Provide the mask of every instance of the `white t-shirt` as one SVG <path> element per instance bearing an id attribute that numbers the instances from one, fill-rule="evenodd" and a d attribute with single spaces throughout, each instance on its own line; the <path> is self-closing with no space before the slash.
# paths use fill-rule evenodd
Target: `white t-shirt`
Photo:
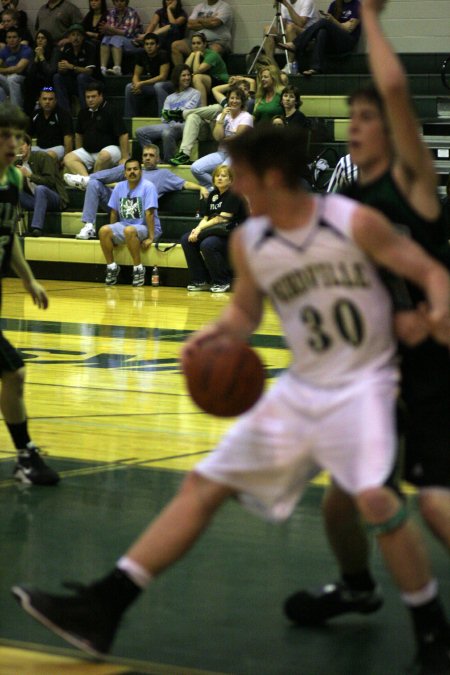
<path id="1" fill-rule="evenodd" d="M 292 8 L 299 17 L 309 17 L 304 27 L 307 28 L 319 19 L 319 13 L 315 6 L 314 0 L 297 0 L 291 4 Z M 281 16 L 284 21 L 288 22 L 292 22 L 288 9 L 283 5 L 281 5 Z"/>
<path id="2" fill-rule="evenodd" d="M 224 133 L 225 137 L 232 136 L 236 134 L 239 126 L 244 125 L 251 127 L 253 127 L 253 116 L 249 113 L 245 111 L 241 111 L 235 118 L 230 114 L 226 114 L 224 121 Z M 218 118 L 221 114 L 219 112 Z"/>
<path id="3" fill-rule="evenodd" d="M 231 6 L 223 0 L 219 0 L 211 6 L 205 1 L 194 6 L 192 13 L 189 15 L 189 19 L 216 17 L 221 20 L 222 24 L 216 28 L 212 29 L 201 29 L 209 42 L 218 39 L 225 41 L 231 41 L 231 32 L 233 17 Z"/>

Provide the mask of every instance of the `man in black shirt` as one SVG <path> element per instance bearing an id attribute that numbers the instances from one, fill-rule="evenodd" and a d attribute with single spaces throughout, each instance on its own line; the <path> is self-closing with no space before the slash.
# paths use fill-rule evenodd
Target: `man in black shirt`
<path id="1" fill-rule="evenodd" d="M 31 137 L 36 138 L 36 146 L 33 146 L 32 150 L 42 150 L 58 161 L 62 161 L 64 156 L 73 150 L 73 126 L 72 119 L 69 113 L 57 105 L 55 90 L 51 87 L 44 87 L 40 93 L 39 100 L 39 107 L 32 118 L 30 128 L 30 133 Z"/>
<path id="2" fill-rule="evenodd" d="M 158 115 L 160 115 L 167 92 L 155 85 L 167 81 L 169 77 L 170 65 L 170 60 L 168 54 L 163 50 L 159 51 L 159 39 L 157 35 L 152 33 L 147 33 L 144 38 L 144 49 L 136 58 L 136 62 L 131 83 L 127 84 L 125 88 L 125 100 L 124 117 L 133 117 L 138 115 L 138 108 L 150 98 L 156 95 L 158 103 Z"/>
<path id="3" fill-rule="evenodd" d="M 103 97 L 103 84 L 93 81 L 87 87 L 85 95 L 87 108 L 83 108 L 79 114 L 75 131 L 75 141 L 76 149 L 64 157 L 64 167 L 68 173 L 87 176 L 90 170 L 99 171 L 125 162 L 129 155 L 129 137 L 125 127 L 123 119 Z"/>
<path id="4" fill-rule="evenodd" d="M 74 24 L 68 29 L 67 36 L 70 41 L 60 49 L 57 71 L 53 77 L 58 105 L 70 112 L 70 99 L 72 95 L 78 98 L 82 108 L 85 104 L 85 93 L 87 85 L 91 82 L 96 73 L 97 61 L 95 46 L 85 40 L 85 32 L 82 24 Z"/>

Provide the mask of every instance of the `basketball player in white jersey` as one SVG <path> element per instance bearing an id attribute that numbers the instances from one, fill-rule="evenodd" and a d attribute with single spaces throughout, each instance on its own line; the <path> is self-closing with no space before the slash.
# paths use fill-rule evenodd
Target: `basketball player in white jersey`
<path id="1" fill-rule="evenodd" d="M 14 586 L 13 592 L 27 612 L 72 644 L 94 655 L 107 653 L 124 612 L 149 582 L 189 551 L 223 501 L 235 496 L 243 505 L 270 521 L 283 521 L 291 515 L 308 481 L 324 468 L 354 499 L 364 520 L 375 530 L 387 565 L 402 592 L 416 593 L 434 581 L 419 537 L 396 493 L 384 485 L 395 463 L 395 431 L 394 416 L 397 375 L 390 300 L 371 260 L 383 265 L 423 288 L 428 301 L 427 326 L 436 339 L 448 344 L 450 333 L 450 286 L 447 271 L 423 252 L 417 245 L 394 231 L 380 213 L 340 196 L 315 197 L 301 189 L 300 149 L 305 146 L 301 131 L 271 126 L 251 131 L 229 144 L 235 174 L 234 191 L 248 199 L 253 216 L 233 235 L 232 248 L 237 282 L 232 300 L 217 321 L 194 335 L 185 345 L 182 356 L 185 360 L 205 343 L 237 338 L 247 340 L 262 319 L 264 297 L 269 298 L 280 317 L 293 358 L 292 365 L 249 413 L 245 414 L 225 436 L 217 448 L 188 475 L 176 496 L 121 559 L 111 573 L 72 596 L 54 596 L 23 585 Z"/>

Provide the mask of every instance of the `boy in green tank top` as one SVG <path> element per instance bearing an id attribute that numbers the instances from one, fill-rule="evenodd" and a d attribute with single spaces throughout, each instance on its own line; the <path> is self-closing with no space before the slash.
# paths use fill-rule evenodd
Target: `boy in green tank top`
<path id="1" fill-rule="evenodd" d="M 358 91 L 350 97 L 349 149 L 352 161 L 358 168 L 358 182 L 343 191 L 350 197 L 380 210 L 397 226 L 449 266 L 450 258 L 448 242 L 437 191 L 437 180 L 431 155 L 420 137 L 403 67 L 382 32 L 379 16 L 386 0 L 363 0 L 362 19 L 366 34 L 370 66 L 375 86 Z M 419 504 L 423 518 L 434 534 L 446 547 L 450 548 L 450 360 L 449 351 L 428 338 L 428 327 L 420 308 L 422 298 L 417 290 L 399 279 L 389 278 L 388 282 L 396 310 L 395 327 L 400 344 L 403 407 L 406 412 L 402 431 L 405 442 L 404 477 L 419 489 Z M 341 574 L 340 581 L 323 587 L 318 594 L 303 590 L 287 598 L 285 610 L 290 619 L 300 625 L 319 625 L 332 618 L 349 612 L 370 613 L 380 608 L 384 600 L 369 570 L 367 538 L 350 497 L 333 484 L 325 495 L 323 510 L 329 542 L 338 562 Z M 437 595 L 437 581 L 427 587 L 404 595 L 403 599 L 410 609 L 418 644 L 418 660 L 421 673 L 450 673 L 450 631 Z"/>
<path id="2" fill-rule="evenodd" d="M 15 231 L 17 221 L 19 194 L 22 187 L 22 173 L 14 164 L 18 147 L 28 120 L 19 108 L 6 103 L 0 106 L 0 299 L 1 297 L 1 279 L 9 266 L 21 279 L 26 290 L 39 308 L 45 309 L 48 305 L 48 300 L 45 290 L 36 280 L 23 255 L 21 245 Z M 0 331 L 0 367 L 2 386 L 0 407 L 7 427 L 17 450 L 17 460 L 14 470 L 14 476 L 17 480 L 30 485 L 55 485 L 59 480 L 59 474 L 45 464 L 36 446 L 29 436 L 26 411 L 23 395 L 25 375 L 25 367 L 21 356 Z"/>

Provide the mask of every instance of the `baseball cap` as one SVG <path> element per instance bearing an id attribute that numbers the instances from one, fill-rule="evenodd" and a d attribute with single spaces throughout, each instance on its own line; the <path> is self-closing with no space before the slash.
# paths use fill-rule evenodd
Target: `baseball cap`
<path id="1" fill-rule="evenodd" d="M 77 31 L 78 32 L 84 35 L 85 35 L 85 30 L 82 24 L 78 23 L 74 23 L 67 29 L 66 34 Z"/>

